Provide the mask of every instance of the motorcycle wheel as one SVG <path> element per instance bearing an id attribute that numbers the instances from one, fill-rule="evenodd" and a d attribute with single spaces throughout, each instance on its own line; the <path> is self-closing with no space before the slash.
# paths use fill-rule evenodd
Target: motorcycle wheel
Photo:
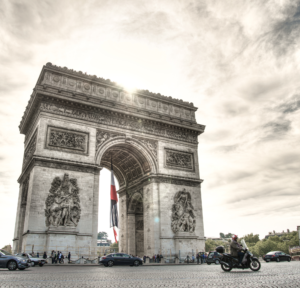
<path id="1" fill-rule="evenodd" d="M 257 260 L 253 260 L 250 264 L 250 269 L 253 271 L 259 271 L 261 267 L 261 265 L 259 261 Z"/>
<path id="2" fill-rule="evenodd" d="M 232 268 L 227 266 L 223 264 L 221 264 L 221 266 L 222 270 L 226 272 L 230 272 L 232 269 Z"/>

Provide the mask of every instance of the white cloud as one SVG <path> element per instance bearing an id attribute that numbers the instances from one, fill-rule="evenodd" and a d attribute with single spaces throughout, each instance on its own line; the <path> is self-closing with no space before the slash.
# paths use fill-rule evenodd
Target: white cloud
<path id="1" fill-rule="evenodd" d="M 1 203 L 7 210 L 0 209 L 1 228 L 5 225 L 5 234 L 1 233 L 0 246 L 12 241 L 18 188 L 16 181 L 20 173 L 23 153 L 23 136 L 18 134 L 17 127 L 42 66 L 47 62 L 107 78 L 128 86 L 146 89 L 194 103 L 198 107 L 197 118 L 199 123 L 207 125 L 205 133 L 199 137 L 199 152 L 201 176 L 205 180 L 202 188 L 204 212 L 205 234 L 217 236 L 219 232 L 254 233 L 264 235 L 270 230 L 295 229 L 300 215 L 299 205 L 299 147 L 300 133 L 298 124 L 300 111 L 299 98 L 300 55 L 299 50 L 300 16 L 299 1 L 184 1 L 34 1 L 28 2 L 7 0 L 0 3 L 0 65 L 0 121 L 0 162 Z"/>

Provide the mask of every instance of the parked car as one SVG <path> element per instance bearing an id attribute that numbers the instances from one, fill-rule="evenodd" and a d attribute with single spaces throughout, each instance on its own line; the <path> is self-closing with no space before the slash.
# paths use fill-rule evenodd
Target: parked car
<path id="1" fill-rule="evenodd" d="M 141 258 L 128 255 L 129 254 L 121 253 L 113 253 L 106 256 L 101 257 L 99 263 L 103 264 L 106 268 L 107 266 L 111 267 L 114 265 L 123 265 L 138 266 L 143 264 L 143 260 Z"/>
<path id="2" fill-rule="evenodd" d="M 42 267 L 43 265 L 47 263 L 47 260 L 46 260 L 42 258 L 37 258 L 32 256 L 31 254 L 27 253 L 17 253 L 16 256 L 21 257 L 24 259 L 29 259 L 31 262 L 31 266 L 33 266 L 38 265 Z"/>
<path id="3" fill-rule="evenodd" d="M 267 262 L 274 261 L 280 262 L 282 261 L 286 261 L 290 262 L 291 260 L 291 256 L 280 251 L 272 251 L 263 256 L 263 260 Z"/>
<path id="4" fill-rule="evenodd" d="M 213 264 L 211 263 L 220 264 L 220 262 L 219 258 L 221 255 L 220 253 L 216 252 L 211 252 L 208 256 L 206 261 L 208 265 Z"/>
<path id="5" fill-rule="evenodd" d="M 29 267 L 30 260 L 17 256 L 13 255 L 10 253 L 4 250 L 0 249 L 0 268 L 7 268 L 10 270 L 15 270 L 18 268 L 19 270 L 23 270 Z"/>

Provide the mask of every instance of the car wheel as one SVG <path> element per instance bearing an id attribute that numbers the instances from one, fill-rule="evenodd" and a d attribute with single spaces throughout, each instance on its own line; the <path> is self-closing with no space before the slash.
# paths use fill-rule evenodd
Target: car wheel
<path id="1" fill-rule="evenodd" d="M 35 267 L 35 262 L 32 262 L 32 267 Z"/>
<path id="2" fill-rule="evenodd" d="M 250 264 L 250 268 L 252 271 L 256 271 L 260 270 L 261 266 L 260 262 L 257 260 L 252 260 L 252 262 Z"/>
<path id="3" fill-rule="evenodd" d="M 207 262 L 207 265 L 211 265 L 211 263 Z"/>
<path id="4" fill-rule="evenodd" d="M 216 265 L 220 264 L 219 260 L 216 260 L 215 263 Z"/>
<path id="5" fill-rule="evenodd" d="M 7 267 L 10 271 L 16 270 L 17 268 L 17 263 L 14 261 L 9 261 Z"/>
<path id="6" fill-rule="evenodd" d="M 226 272 L 230 272 L 232 269 L 232 268 L 227 266 L 223 264 L 221 264 L 221 266 L 222 270 Z"/>
<path id="7" fill-rule="evenodd" d="M 108 267 L 108 265 L 106 263 L 102 265 L 104 265 L 104 267 Z"/>
<path id="8" fill-rule="evenodd" d="M 39 266 L 42 267 L 43 267 L 44 264 L 43 263 L 39 263 Z"/>
<path id="9" fill-rule="evenodd" d="M 278 262 L 280 262 L 280 259 L 278 258 L 275 260 Z"/>
<path id="10" fill-rule="evenodd" d="M 134 266 L 138 267 L 136 266 L 139 266 L 139 261 L 135 260 L 137 261 L 134 261 L 133 265 L 134 263 Z"/>
<path id="11" fill-rule="evenodd" d="M 113 261 L 109 261 L 108 264 L 109 267 L 112 267 L 114 265 Z"/>

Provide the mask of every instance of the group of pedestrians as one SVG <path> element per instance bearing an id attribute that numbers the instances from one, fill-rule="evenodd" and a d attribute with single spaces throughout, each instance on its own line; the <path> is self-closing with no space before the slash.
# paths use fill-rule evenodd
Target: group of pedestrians
<path id="1" fill-rule="evenodd" d="M 207 263 L 206 262 L 208 256 L 207 253 L 202 252 L 198 252 L 200 253 L 197 253 L 196 257 L 197 261 L 197 265 L 198 264 L 202 263 L 201 264 Z"/>
<path id="2" fill-rule="evenodd" d="M 65 257 L 61 251 L 57 251 L 57 252 L 53 250 L 52 250 L 51 254 L 52 264 L 57 264 L 57 263 L 61 264 L 65 262 L 64 261 Z M 69 252 L 67 257 L 68 261 L 69 263 L 71 258 L 71 253 Z"/>
<path id="3" fill-rule="evenodd" d="M 154 254 L 152 257 L 153 264 L 154 263 L 160 263 L 162 258 L 163 258 L 162 254 Z M 146 259 L 148 258 L 150 263 L 150 257 L 145 255 L 144 254 L 143 259 L 144 263 L 146 263 Z"/>

